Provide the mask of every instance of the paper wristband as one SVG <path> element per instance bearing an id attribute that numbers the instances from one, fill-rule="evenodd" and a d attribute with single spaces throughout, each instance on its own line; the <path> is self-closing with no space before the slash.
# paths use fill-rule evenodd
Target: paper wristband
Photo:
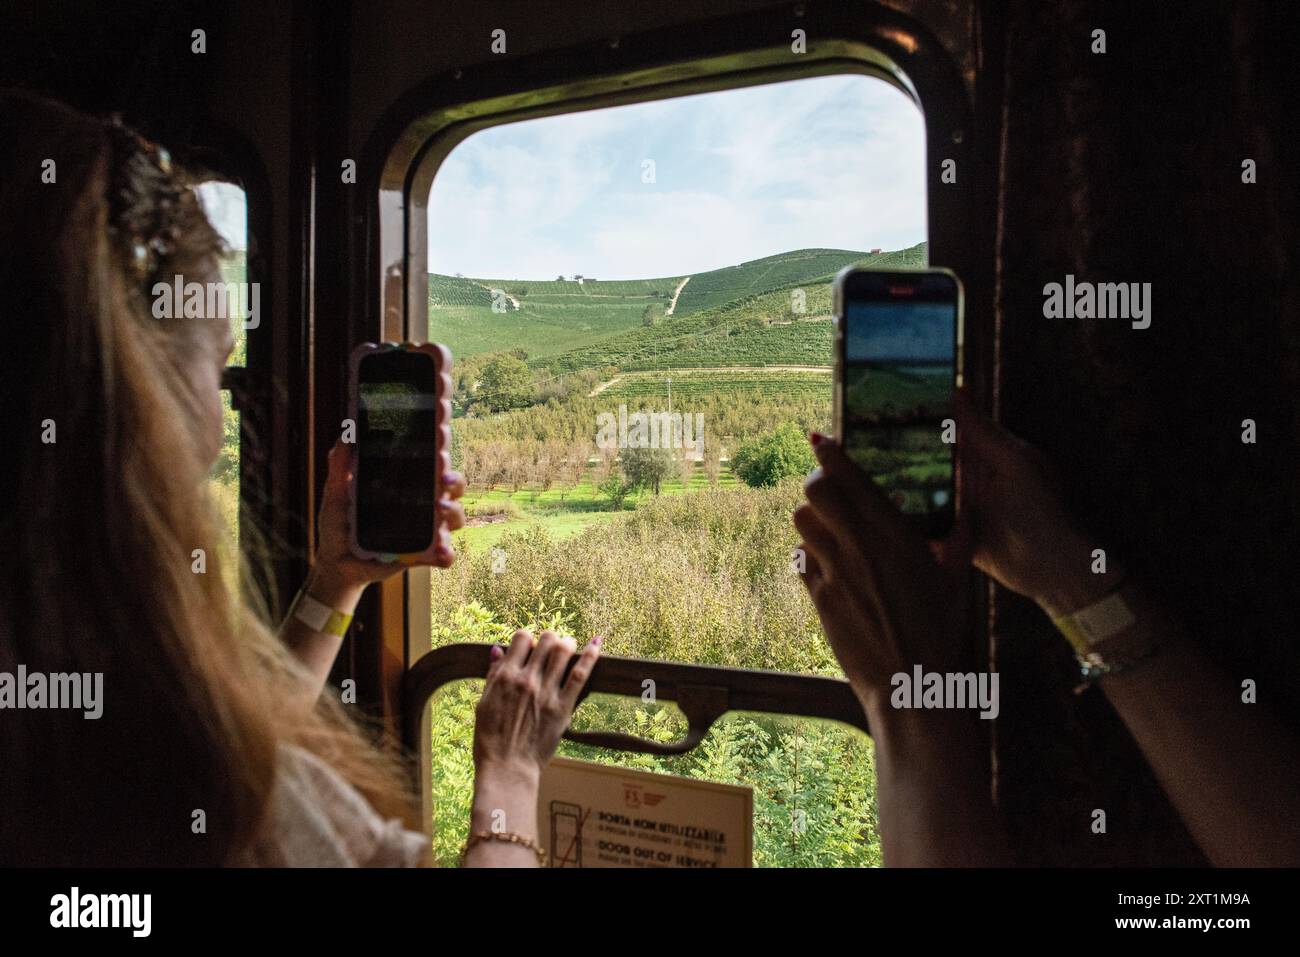
<path id="1" fill-rule="evenodd" d="M 300 591 L 291 613 L 294 618 L 315 631 L 343 638 L 354 617 L 335 610 L 311 597 L 306 591 Z"/>
<path id="2" fill-rule="evenodd" d="M 1081 657 L 1090 654 L 1096 646 L 1129 628 L 1137 620 L 1118 590 L 1095 603 L 1071 614 L 1052 619 L 1054 624 Z"/>

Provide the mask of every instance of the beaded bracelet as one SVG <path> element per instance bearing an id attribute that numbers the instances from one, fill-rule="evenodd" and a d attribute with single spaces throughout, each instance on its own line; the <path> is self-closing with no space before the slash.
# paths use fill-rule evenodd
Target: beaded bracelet
<path id="1" fill-rule="evenodd" d="M 512 832 L 496 832 L 484 831 L 471 833 L 460 855 L 460 866 L 464 866 L 467 855 L 472 848 L 483 841 L 494 840 L 516 844 L 532 850 L 537 857 L 540 867 L 547 867 L 547 852 L 535 841 Z"/>

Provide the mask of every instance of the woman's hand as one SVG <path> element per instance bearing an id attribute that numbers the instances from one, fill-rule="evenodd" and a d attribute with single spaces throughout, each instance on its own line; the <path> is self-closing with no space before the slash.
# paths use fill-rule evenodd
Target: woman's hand
<path id="1" fill-rule="evenodd" d="M 537 843 L 537 799 L 540 775 L 554 753 L 600 652 L 601 637 L 591 639 L 565 678 L 565 670 L 576 648 L 572 638 L 561 638 L 549 630 L 542 632 L 536 644 L 528 630 L 517 631 L 507 652 L 495 647 L 484 690 L 477 708 L 474 735 L 475 785 L 471 816 L 471 834 L 507 832 Z M 523 845 L 484 840 L 474 845 L 464 858 L 466 866 L 532 866 L 538 863 L 533 852 Z"/>
<path id="2" fill-rule="evenodd" d="M 1093 549 L 1100 547 L 1081 530 L 1066 509 L 1054 468 L 1037 449 L 981 416 L 964 395 L 959 395 L 956 410 L 963 482 L 963 512 L 971 530 L 974 564 L 1000 584 L 1037 602 L 1052 615 L 1066 614 L 1092 603 L 1115 587 L 1123 573 L 1112 558 L 1103 574 L 1092 572 Z"/>
<path id="3" fill-rule="evenodd" d="M 352 480 L 349 451 L 340 439 L 329 453 L 329 469 L 318 520 L 318 545 L 316 559 L 308 590 L 316 599 L 337 608 L 342 608 L 347 594 L 359 595 L 366 585 L 389 578 L 411 566 L 356 558 L 349 548 L 349 485 Z M 447 471 L 440 478 L 441 493 L 437 503 L 437 545 L 431 566 L 447 568 L 454 562 L 450 533 L 465 526 L 465 513 L 459 501 L 465 490 L 465 479 L 459 472 Z M 443 422 L 443 405 L 448 418 L 450 414 L 449 400 L 441 399 L 439 421 Z"/>
<path id="4" fill-rule="evenodd" d="M 953 671 L 959 658 L 968 556 L 960 530 L 942 549 L 932 550 L 874 482 L 849 460 L 837 442 L 816 433 L 811 436 L 819 466 L 804 483 L 808 502 L 794 511 L 794 522 L 803 539 L 806 562 L 804 580 L 821 619 L 833 651 L 864 704 L 887 698 L 891 677 L 921 664 L 927 671 Z"/>
<path id="5" fill-rule="evenodd" d="M 560 637 L 550 630 L 543 631 L 535 644 L 528 630 L 516 631 L 508 651 L 495 647 L 484 690 L 477 707 L 474 740 L 474 758 L 478 775 L 504 774 L 517 779 L 535 781 L 554 754 L 598 656 L 602 638 L 597 637 L 587 644 L 565 679 L 565 669 L 577 647 L 573 637 Z"/>
<path id="6" fill-rule="evenodd" d="M 883 491 L 848 458 L 836 442 L 814 433 L 812 439 L 819 466 L 805 482 L 808 503 L 795 510 L 794 523 L 803 537 L 806 561 L 804 578 L 832 648 L 863 705 L 872 730 L 877 778 L 876 796 L 884 860 L 887 865 L 921 866 L 988 865 L 1003 861 L 1001 831 L 991 806 L 985 730 L 974 710 L 895 708 L 889 698 L 894 674 L 911 674 L 918 664 L 926 673 L 959 671 L 969 557 L 969 528 L 960 522 L 949 541 L 931 546 L 889 501 Z"/>

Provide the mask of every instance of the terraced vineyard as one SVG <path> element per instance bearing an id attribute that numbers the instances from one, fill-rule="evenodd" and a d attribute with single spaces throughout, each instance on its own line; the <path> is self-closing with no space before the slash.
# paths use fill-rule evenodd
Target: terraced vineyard
<path id="1" fill-rule="evenodd" d="M 491 308 L 492 300 L 490 291 L 477 283 L 467 279 L 436 274 L 429 274 L 429 305 L 431 310 L 438 309 L 449 306 L 473 306 Z"/>
<path id="2" fill-rule="evenodd" d="M 713 308 L 770 290 L 795 287 L 805 283 L 828 282 L 835 273 L 848 264 L 872 259 L 870 254 L 858 251 L 825 249 L 803 249 L 694 275 L 683 289 L 674 315 L 683 316 Z"/>
<path id="3" fill-rule="evenodd" d="M 574 280 L 557 280 L 541 281 L 498 279 L 479 279 L 473 280 L 491 288 L 500 288 L 511 295 L 521 298 L 542 299 L 557 302 L 567 302 L 585 299 L 641 299 L 646 302 L 662 300 L 667 303 L 681 277 L 664 277 L 651 279 L 605 281 L 585 279 L 581 284 Z"/>
<path id="4" fill-rule="evenodd" d="M 524 349 L 533 367 L 552 375 L 613 366 L 629 370 L 736 365 L 815 365 L 831 363 L 830 325 L 808 321 L 831 315 L 831 279 L 844 265 L 858 261 L 880 266 L 921 266 L 928 260 L 925 242 L 909 248 L 872 255 L 851 250 L 805 249 L 693 275 L 682 290 L 673 316 L 663 315 L 682 277 L 606 281 L 475 279 L 429 274 L 430 334 L 462 358 L 508 348 Z M 492 289 L 501 289 L 508 298 L 505 312 L 492 312 Z"/>
<path id="5" fill-rule="evenodd" d="M 617 382 L 601 393 L 602 400 L 625 400 L 629 402 L 639 402 L 653 408 L 666 408 L 670 388 L 674 403 L 708 396 L 729 395 L 744 392 L 776 394 L 786 397 L 809 396 L 830 398 L 832 385 L 831 369 L 821 370 L 767 370 L 759 369 L 707 370 L 672 369 L 659 373 L 631 373 L 621 376 Z"/>
<path id="6" fill-rule="evenodd" d="M 638 327 L 587 347 L 536 360 L 534 364 L 556 373 L 614 366 L 627 370 L 692 367 L 782 365 L 829 365 L 832 360 L 832 326 L 828 319 L 809 319 L 810 315 L 830 317 L 830 288 L 824 285 L 805 287 L 806 311 L 796 316 L 791 311 L 791 289 L 777 290 L 696 314 L 668 317 L 654 327 Z"/>
<path id="7" fill-rule="evenodd" d="M 429 308 L 431 336 L 450 347 L 454 355 L 463 358 L 508 347 L 524 349 L 531 357 L 543 357 L 598 341 L 640 325 L 648 307 L 660 314 L 671 298 L 676 278 L 598 282 L 471 279 L 429 274 Z M 504 312 L 492 312 L 492 289 L 505 293 Z"/>

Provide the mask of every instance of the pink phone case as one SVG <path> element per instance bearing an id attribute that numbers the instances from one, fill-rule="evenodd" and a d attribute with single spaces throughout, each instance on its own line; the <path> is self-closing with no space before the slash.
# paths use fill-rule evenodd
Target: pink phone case
<path id="1" fill-rule="evenodd" d="M 437 466 L 435 476 L 435 501 L 440 501 L 443 493 L 445 475 L 450 469 L 449 445 L 450 439 L 449 413 L 440 404 L 449 397 L 448 372 L 451 366 L 451 355 L 447 347 L 434 343 L 403 343 L 362 343 L 352 351 L 349 363 L 349 416 L 354 423 L 358 422 L 359 369 L 362 358 L 373 353 L 397 349 L 428 354 L 435 365 L 436 399 L 439 404 L 437 428 Z M 359 458 L 357 445 L 352 443 L 349 450 L 351 472 L 355 479 L 349 484 L 349 547 L 355 556 L 362 559 L 409 565 L 427 564 L 433 562 L 439 542 L 447 542 L 449 538 L 436 508 L 430 547 L 422 552 L 406 553 L 380 553 L 363 548 L 357 540 L 357 523 L 356 478 Z"/>

